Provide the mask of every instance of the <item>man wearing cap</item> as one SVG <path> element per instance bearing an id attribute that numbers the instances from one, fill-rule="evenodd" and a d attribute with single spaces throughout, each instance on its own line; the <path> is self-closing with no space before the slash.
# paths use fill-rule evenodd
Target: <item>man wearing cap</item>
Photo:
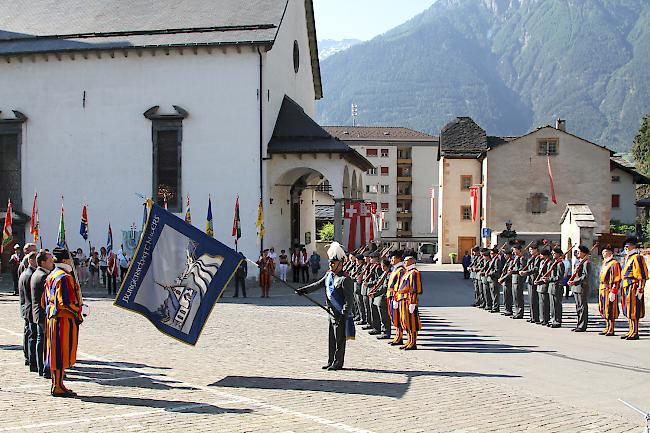
<path id="1" fill-rule="evenodd" d="M 562 300 L 564 289 L 563 281 L 565 273 L 564 254 L 560 247 L 555 247 L 552 254 L 553 258 L 552 271 L 548 277 L 551 312 L 551 322 L 548 326 L 552 328 L 560 328 L 562 323 L 562 316 L 563 312 L 562 307 Z"/>
<path id="2" fill-rule="evenodd" d="M 529 295 L 529 305 L 530 317 L 528 322 L 533 323 L 540 323 L 539 312 L 539 300 L 536 288 L 535 280 L 536 280 L 539 273 L 539 267 L 541 260 L 537 245 L 533 244 L 529 248 L 530 257 L 526 266 L 523 270 L 519 272 L 519 276 L 525 276 Z"/>
<path id="3" fill-rule="evenodd" d="M 569 281 L 576 303 L 577 321 L 576 328 L 571 332 L 585 332 L 588 325 L 588 307 L 587 298 L 589 293 L 591 278 L 592 267 L 588 258 L 590 250 L 585 246 L 581 245 L 579 248 L 579 261 L 573 274 Z"/>
<path id="4" fill-rule="evenodd" d="M 297 294 L 302 295 L 313 292 L 321 288 L 325 288 L 328 308 L 331 312 L 329 323 L 329 340 L 328 363 L 321 368 L 328 370 L 339 370 L 343 368 L 347 338 L 354 338 L 354 326 L 351 315 L 353 304 L 353 282 L 343 271 L 343 263 L 345 256 L 345 252 L 338 242 L 333 242 L 327 252 L 329 260 L 329 271 L 318 281 L 296 290 Z"/>
<path id="5" fill-rule="evenodd" d="M 47 323 L 47 343 L 46 362 L 50 367 L 52 380 L 51 395 L 55 397 L 75 397 L 76 393 L 66 387 L 63 383 L 65 370 L 75 365 L 77 348 L 79 326 L 83 320 L 81 313 L 80 287 L 72 274 L 72 259 L 68 250 L 56 247 L 53 252 L 55 259 L 55 268 L 46 279 L 44 292 Z"/>
<path id="6" fill-rule="evenodd" d="M 22 259 L 22 254 L 20 246 L 17 243 L 14 247 L 14 254 L 10 257 L 10 261 L 11 271 L 13 282 L 13 295 L 19 295 L 18 286 L 19 276 L 18 269 L 21 263 Z"/>
<path id="7" fill-rule="evenodd" d="M 502 271 L 497 282 L 503 287 L 504 299 L 504 307 L 505 311 L 501 315 L 509 316 L 513 316 L 513 304 L 512 281 L 511 277 L 512 273 L 513 255 L 512 250 L 508 249 L 504 251 L 505 262 L 504 262 Z"/>
<path id="8" fill-rule="evenodd" d="M 622 274 L 623 281 L 622 288 L 622 299 L 621 299 L 623 314 L 628 318 L 629 324 L 629 331 L 622 338 L 629 340 L 639 340 L 638 330 L 639 320 L 645 316 L 644 291 L 645 282 L 648 278 L 648 270 L 644 259 L 639 253 L 638 246 L 638 242 L 636 238 L 628 238 L 625 242 L 625 263 L 623 267 Z"/>
<path id="9" fill-rule="evenodd" d="M 523 254 L 522 246 L 516 243 L 513 247 L 513 261 L 511 266 L 512 278 L 512 286 L 514 302 L 514 309 L 512 319 L 523 319 L 524 315 L 524 290 L 525 278 L 520 274 L 523 269 L 525 269 L 527 262 Z"/>
<path id="10" fill-rule="evenodd" d="M 39 375 L 50 378 L 49 365 L 46 371 L 44 361 L 45 331 L 46 324 L 45 311 L 43 307 L 42 302 L 45 286 L 45 282 L 47 277 L 54 267 L 54 263 L 52 255 L 45 251 L 40 251 L 36 257 L 37 267 L 32 276 L 30 287 L 32 302 L 32 308 L 33 320 L 36 325 L 36 362 Z"/>
<path id="11" fill-rule="evenodd" d="M 493 301 L 491 296 L 490 291 L 487 274 L 491 262 L 490 253 L 489 249 L 483 248 L 481 252 L 482 254 L 482 260 L 479 268 L 479 272 L 481 291 L 484 303 L 481 307 L 487 310 L 493 310 Z"/>
<path id="12" fill-rule="evenodd" d="M 503 269 L 503 262 L 501 259 L 500 253 L 497 247 L 490 250 L 490 260 L 486 274 L 486 277 L 490 293 L 490 297 L 492 300 L 492 307 L 490 311 L 492 313 L 498 313 L 500 310 L 500 298 L 499 300 L 500 290 L 498 281 Z"/>
<path id="13" fill-rule="evenodd" d="M 611 336 L 615 335 L 615 321 L 618 317 L 619 313 L 617 299 L 621 281 L 621 265 L 613 258 L 613 251 L 610 245 L 606 245 L 602 250 L 603 262 L 601 269 L 599 281 L 599 311 L 601 315 L 606 322 L 606 327 L 600 334 L 602 335 Z"/>
<path id="14" fill-rule="evenodd" d="M 36 325 L 33 319 L 32 311 L 31 284 L 31 277 L 37 266 L 36 261 L 36 252 L 31 252 L 26 255 L 25 260 L 27 265 L 20 275 L 18 285 L 20 299 L 21 315 L 24 321 L 24 330 L 23 349 L 25 357 L 25 365 L 29 365 L 31 371 L 38 372 L 36 358 L 36 342 L 37 332 Z"/>
<path id="15" fill-rule="evenodd" d="M 391 318 L 391 321 L 396 330 L 394 339 L 389 342 L 390 345 L 403 345 L 403 331 L 400 316 L 400 306 L 398 294 L 402 278 L 405 272 L 404 265 L 402 262 L 402 251 L 392 251 L 391 257 L 392 271 L 388 281 L 387 291 L 386 295 L 389 314 Z"/>
<path id="16" fill-rule="evenodd" d="M 370 269 L 367 273 L 366 279 L 365 281 L 367 290 L 363 301 L 367 300 L 366 310 L 370 313 L 370 322 L 369 320 L 370 327 L 367 327 L 370 335 L 377 335 L 381 333 L 381 321 L 378 306 L 373 303 L 375 288 L 379 282 L 382 272 L 382 271 L 379 259 L 380 255 L 378 251 L 373 251 L 370 255 Z"/>
<path id="17" fill-rule="evenodd" d="M 381 274 L 372 291 L 372 300 L 374 308 L 378 313 L 380 325 L 380 332 L 376 339 L 390 339 L 391 333 L 391 320 L 388 309 L 388 304 L 386 296 L 388 288 L 388 284 L 391 273 L 390 269 L 391 265 L 389 259 L 384 259 L 381 263 Z"/>
<path id="18" fill-rule="evenodd" d="M 536 290 L 538 294 L 539 302 L 539 314 L 540 320 L 539 324 L 543 326 L 548 326 L 550 322 L 550 308 L 549 283 L 547 272 L 550 273 L 553 262 L 550 257 L 551 253 L 548 249 L 543 249 L 540 253 L 541 258 L 538 276 L 536 283 Z"/>
<path id="19" fill-rule="evenodd" d="M 354 274 L 352 276 L 354 282 L 353 286 L 354 290 L 354 299 L 360 316 L 357 324 L 363 326 L 367 325 L 369 320 L 370 320 L 365 309 L 362 293 L 362 284 L 366 269 L 365 259 L 363 254 L 357 254 L 355 257 L 356 266 Z"/>
<path id="20" fill-rule="evenodd" d="M 418 308 L 418 298 L 422 293 L 422 286 L 419 272 L 416 268 L 416 259 L 412 256 L 405 257 L 405 271 L 400 284 L 398 295 L 402 295 L 399 299 L 399 306 L 401 325 L 403 329 L 407 332 L 408 339 L 406 344 L 400 347 L 400 349 L 409 350 L 417 350 L 417 333 L 422 329 Z"/>
<path id="21" fill-rule="evenodd" d="M 478 246 L 474 246 L 471 251 L 471 260 L 469 268 L 470 272 L 470 278 L 472 282 L 474 289 L 474 304 L 471 306 L 478 307 L 481 303 L 481 298 L 480 287 L 479 283 L 480 281 L 477 277 L 477 273 L 476 269 L 480 258 L 480 250 Z"/>

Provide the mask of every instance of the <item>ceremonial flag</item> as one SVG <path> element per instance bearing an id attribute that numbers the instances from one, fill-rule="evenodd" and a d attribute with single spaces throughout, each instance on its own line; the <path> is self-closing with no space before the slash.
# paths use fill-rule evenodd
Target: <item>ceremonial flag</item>
<path id="1" fill-rule="evenodd" d="M 360 241 L 360 233 L 362 231 L 357 229 L 360 221 L 359 214 L 360 216 L 360 203 L 356 202 L 346 201 L 344 203 L 344 230 L 343 239 L 348 251 L 352 251 L 361 246 Z"/>
<path id="2" fill-rule="evenodd" d="M 107 244 L 107 248 L 106 246 L 107 252 L 108 253 L 110 253 L 112 251 L 113 247 L 113 240 L 112 231 L 110 223 L 109 224 L 108 229 Z"/>
<path id="3" fill-rule="evenodd" d="M 232 231 L 232 236 L 235 237 L 235 244 L 241 237 L 241 225 L 239 213 L 239 204 L 238 197 L 237 195 L 234 213 L 234 217 Z"/>
<path id="4" fill-rule="evenodd" d="M 213 224 L 213 217 L 211 207 L 211 197 L 209 196 L 208 208 L 207 212 L 206 225 L 205 233 L 210 237 L 214 237 Z"/>
<path id="5" fill-rule="evenodd" d="M 478 200 L 478 199 L 480 192 L 480 186 L 476 185 L 477 186 L 471 186 L 470 189 L 470 204 L 471 216 L 472 222 L 475 222 L 477 218 Z"/>
<path id="6" fill-rule="evenodd" d="M 547 155 L 547 161 L 549 176 L 551 189 L 552 197 L 552 203 L 557 204 L 556 196 L 555 191 L 551 166 L 550 161 L 550 157 L 551 156 Z"/>
<path id="7" fill-rule="evenodd" d="M 82 213 L 80 227 L 80 234 L 87 242 L 88 238 L 88 227 L 87 207 L 85 204 L 82 209 Z"/>
<path id="8" fill-rule="evenodd" d="M 188 222 L 186 223 L 191 224 L 190 202 L 190 198 L 188 193 L 187 199 L 187 203 L 185 217 L 185 222 Z"/>
<path id="9" fill-rule="evenodd" d="M 2 243 L 0 246 L 0 253 L 13 241 L 12 222 L 12 206 L 10 198 L 8 202 L 6 214 L 4 223 L 2 239 Z"/>
<path id="10" fill-rule="evenodd" d="M 138 229 L 134 222 L 129 231 L 122 231 L 122 241 L 121 243 L 123 252 L 129 257 L 133 257 L 136 248 L 139 241 L 141 237 L 142 232 Z"/>
<path id="11" fill-rule="evenodd" d="M 195 345 L 214 305 L 221 295 L 241 262 L 241 255 L 170 213 L 150 201 L 150 210 L 144 233 L 133 258 L 133 262 L 125 277 L 115 301 L 115 305 L 138 313 L 144 316 L 160 331 L 184 343 Z"/>
<path id="12" fill-rule="evenodd" d="M 38 242 L 40 236 L 39 225 L 39 215 L 37 201 L 37 193 L 35 193 L 33 203 L 30 226 L 30 233 L 33 235 L 34 243 Z"/>
<path id="13" fill-rule="evenodd" d="M 258 209 L 258 214 L 256 224 L 256 226 L 258 230 L 258 235 L 259 239 L 263 239 L 265 234 L 265 229 L 263 219 L 263 206 L 262 199 L 260 199 Z"/>
<path id="14" fill-rule="evenodd" d="M 65 248 L 66 244 L 65 230 L 64 219 L 64 209 L 63 196 L 62 198 L 62 203 L 60 217 L 59 229 L 57 238 L 57 242 L 56 245 L 60 248 Z"/>

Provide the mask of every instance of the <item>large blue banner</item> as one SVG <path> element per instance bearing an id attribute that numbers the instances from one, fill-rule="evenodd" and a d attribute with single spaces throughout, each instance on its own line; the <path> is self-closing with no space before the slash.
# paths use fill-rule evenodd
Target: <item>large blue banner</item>
<path id="1" fill-rule="evenodd" d="M 138 313 L 144 316 L 165 334 L 191 345 L 196 343 L 214 305 L 221 295 L 242 260 L 242 256 L 238 253 L 152 202 L 143 233 L 128 271 L 115 301 L 115 305 Z"/>

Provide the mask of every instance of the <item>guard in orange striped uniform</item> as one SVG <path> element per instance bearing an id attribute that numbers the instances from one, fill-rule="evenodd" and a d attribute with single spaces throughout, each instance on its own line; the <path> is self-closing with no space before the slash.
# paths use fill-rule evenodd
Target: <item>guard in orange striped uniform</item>
<path id="1" fill-rule="evenodd" d="M 257 262 L 258 267 L 260 272 L 259 277 L 259 283 L 261 290 L 261 297 L 265 298 L 269 298 L 269 292 L 271 285 L 271 279 L 274 274 L 275 270 L 275 264 L 273 260 L 268 255 L 269 250 L 267 249 L 263 251 L 262 255 Z"/>
<path id="2" fill-rule="evenodd" d="M 52 382 L 51 395 L 55 397 L 74 397 L 77 395 L 63 384 L 64 370 L 75 365 L 76 357 L 79 325 L 82 321 L 80 293 L 79 285 L 72 275 L 72 260 L 68 251 L 57 247 L 53 252 L 56 262 L 55 268 L 48 276 L 45 283 L 44 296 L 47 322 L 46 337 L 46 365 L 50 366 Z"/>
<path id="3" fill-rule="evenodd" d="M 622 295 L 621 302 L 624 315 L 628 318 L 629 324 L 629 329 L 628 333 L 622 336 L 621 339 L 634 340 L 639 340 L 638 332 L 639 320 L 645 316 L 644 293 L 644 289 L 645 283 L 648 278 L 648 270 L 643 257 L 639 254 L 637 238 L 628 238 L 625 242 L 625 247 L 626 257 L 622 272 Z"/>
<path id="4" fill-rule="evenodd" d="M 621 266 L 614 258 L 611 246 L 607 245 L 602 249 L 603 263 L 600 274 L 599 299 L 599 312 L 606 322 L 606 328 L 599 334 L 609 336 L 613 336 L 615 331 L 615 322 L 619 314 L 618 305 L 616 301 L 621 281 Z"/>
<path id="5" fill-rule="evenodd" d="M 399 310 L 400 305 L 398 297 L 399 293 L 398 293 L 402 278 L 405 272 L 404 266 L 402 262 L 402 257 L 403 253 L 400 251 L 394 251 L 391 255 L 391 259 L 392 271 L 388 281 L 387 298 L 388 308 L 391 321 L 396 330 L 394 339 L 388 344 L 393 345 L 403 345 L 403 332 Z"/>
<path id="6" fill-rule="evenodd" d="M 417 333 L 422 329 L 418 308 L 418 297 L 422 292 L 421 280 L 419 272 L 416 268 L 416 261 L 414 257 L 410 256 L 405 258 L 405 272 L 402 278 L 398 295 L 401 295 L 399 311 L 402 327 L 407 332 L 408 338 L 407 343 L 399 348 L 406 350 L 413 350 L 417 349 Z"/>

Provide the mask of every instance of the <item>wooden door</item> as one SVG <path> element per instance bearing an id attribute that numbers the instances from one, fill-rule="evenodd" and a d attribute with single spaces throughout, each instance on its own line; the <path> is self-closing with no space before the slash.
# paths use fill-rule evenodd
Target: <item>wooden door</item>
<path id="1" fill-rule="evenodd" d="M 472 248 L 476 245 L 476 237 L 458 237 L 458 257 L 457 262 L 459 263 L 463 256 L 466 250 L 469 254 Z"/>

